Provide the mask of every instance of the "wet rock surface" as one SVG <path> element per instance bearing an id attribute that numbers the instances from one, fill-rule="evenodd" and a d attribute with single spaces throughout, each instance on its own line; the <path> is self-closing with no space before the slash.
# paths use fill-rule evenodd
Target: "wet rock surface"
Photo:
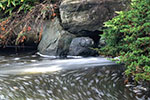
<path id="1" fill-rule="evenodd" d="M 46 28 L 44 30 L 41 42 L 40 43 L 38 46 L 38 51 L 39 49 L 40 53 L 50 55 L 57 56 L 66 55 L 67 51 L 68 52 L 70 44 L 74 36 L 75 35 L 73 35 L 68 32 L 64 30 L 63 29 L 60 24 L 60 22 L 58 18 L 55 18 L 54 21 L 53 21 L 46 25 Z"/>
<path id="2" fill-rule="evenodd" d="M 77 38 L 74 38 L 71 43 L 69 50 L 69 55 L 74 56 L 94 56 L 98 54 L 95 50 L 91 49 L 94 47 L 94 42 L 91 38 L 87 37 L 81 37 Z"/>

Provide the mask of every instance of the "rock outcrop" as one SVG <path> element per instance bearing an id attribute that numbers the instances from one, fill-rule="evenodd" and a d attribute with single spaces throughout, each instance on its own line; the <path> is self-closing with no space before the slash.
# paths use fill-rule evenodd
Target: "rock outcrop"
<path id="1" fill-rule="evenodd" d="M 98 46 L 98 44 L 99 38 L 96 37 L 98 37 L 100 33 L 98 30 L 103 27 L 103 23 L 108 20 L 114 17 L 115 15 L 115 11 L 122 10 L 123 10 L 127 7 L 126 5 L 128 0 L 61 0 L 59 8 L 59 17 L 56 18 L 52 21 L 47 24 L 45 30 L 44 28 L 42 39 L 37 49 L 41 52 L 39 53 L 55 56 L 65 56 L 68 54 L 74 56 L 92 56 L 98 54 L 93 50 L 90 48 L 94 46 Z M 103 46 L 104 42 L 103 44 L 102 42 L 100 46 Z M 77 37 L 79 38 L 74 38 Z"/>
<path id="2" fill-rule="evenodd" d="M 60 7 L 60 15 L 62 24 L 65 29 L 70 32 L 74 34 L 78 34 L 83 33 L 87 34 L 90 33 L 85 31 L 93 31 L 97 30 L 101 27 L 103 26 L 103 22 L 104 22 L 112 18 L 115 14 L 114 12 L 116 11 L 123 10 L 126 6 L 123 0 L 62 0 Z"/>

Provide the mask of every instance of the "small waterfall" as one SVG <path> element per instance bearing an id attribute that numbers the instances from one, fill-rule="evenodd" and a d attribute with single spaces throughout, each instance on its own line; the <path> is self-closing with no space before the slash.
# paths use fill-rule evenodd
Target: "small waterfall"
<path id="1" fill-rule="evenodd" d="M 30 74 L 43 73 L 47 73 L 63 70 L 67 70 L 83 68 L 95 67 L 100 66 L 98 67 L 112 65 L 116 65 L 116 63 L 111 61 L 106 58 L 100 57 L 95 57 L 81 58 L 83 57 L 73 58 L 73 57 L 70 59 L 52 59 L 54 60 L 48 59 L 40 61 L 27 64 L 14 66 L 10 67 L 6 67 L 5 69 L 5 67 L 0 69 L 0 74 Z"/>

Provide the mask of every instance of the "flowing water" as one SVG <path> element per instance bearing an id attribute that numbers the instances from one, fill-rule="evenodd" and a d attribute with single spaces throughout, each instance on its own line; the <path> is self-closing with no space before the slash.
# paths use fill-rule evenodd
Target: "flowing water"
<path id="1" fill-rule="evenodd" d="M 71 57 L 67 59 L 59 59 L 51 57 L 41 57 L 38 55 L 27 53 L 23 54 L 1 54 L 0 57 L 0 100 L 144 100 L 146 97 L 143 95 L 139 97 L 135 93 L 131 91 L 131 88 L 126 87 L 124 83 L 123 75 L 122 74 L 123 70 L 123 66 L 118 65 L 104 58 L 99 57 L 93 58 L 82 58 L 78 57 L 74 58 Z"/>

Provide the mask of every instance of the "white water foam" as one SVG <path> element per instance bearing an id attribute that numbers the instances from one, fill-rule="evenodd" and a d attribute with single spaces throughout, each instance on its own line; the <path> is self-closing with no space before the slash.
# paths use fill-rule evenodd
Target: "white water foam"
<path id="1" fill-rule="evenodd" d="M 101 66 L 112 65 L 116 65 L 116 63 L 111 61 L 106 58 L 102 57 L 90 57 L 84 58 L 76 57 L 78 58 L 73 59 L 75 58 L 69 59 L 61 59 L 47 60 L 49 59 L 39 61 L 37 62 L 32 62 L 32 63 L 21 66 L 15 66 L 7 68 L 4 68 L 0 69 L 0 74 L 29 74 L 44 73 L 57 72 L 55 71 L 67 70 L 74 69 L 85 68 Z M 46 56 L 49 57 L 53 57 L 51 56 Z"/>

